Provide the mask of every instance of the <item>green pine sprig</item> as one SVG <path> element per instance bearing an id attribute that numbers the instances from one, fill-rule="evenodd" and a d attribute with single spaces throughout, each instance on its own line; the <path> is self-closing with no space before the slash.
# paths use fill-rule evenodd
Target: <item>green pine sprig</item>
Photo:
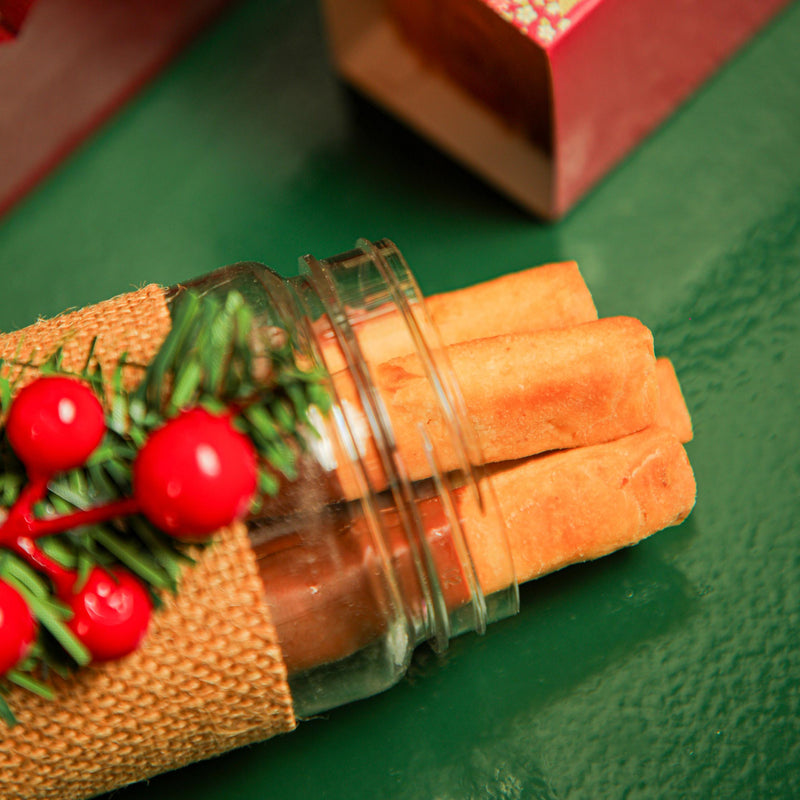
<path id="1" fill-rule="evenodd" d="M 42 358 L 0 360 L 0 423 L 5 421 L 19 383 L 31 369 L 46 375 L 72 375 L 88 383 L 103 403 L 107 429 L 103 441 L 84 466 L 60 475 L 48 485 L 47 497 L 36 509 L 38 515 L 70 513 L 132 496 L 132 464 L 151 432 L 188 407 L 201 406 L 213 411 L 234 410 L 236 427 L 251 439 L 259 458 L 259 489 L 265 497 L 278 493 L 281 476 L 290 481 L 296 477 L 298 458 L 314 428 L 308 412 L 313 405 L 324 415 L 331 405 L 324 370 L 300 362 L 292 332 L 263 322 L 239 292 L 231 291 L 223 298 L 182 289 L 171 304 L 172 326 L 157 354 L 147 366 L 134 364 L 123 353 L 108 383 L 104 378 L 93 342 L 82 369 L 74 373 L 64 369 L 62 348 Z M 145 582 L 158 605 L 161 592 L 178 592 L 182 569 L 192 561 L 185 544 L 155 528 L 144 516 L 139 515 L 67 531 L 41 540 L 42 551 L 63 566 L 78 571 L 80 581 L 96 566 L 123 565 Z M 40 636 L 28 658 L 0 680 L 0 718 L 13 725 L 14 715 L 4 698 L 13 684 L 48 698 L 51 694 L 47 681 L 50 674 L 66 674 L 88 662 L 89 654 L 68 628 L 70 611 L 54 597 L 51 585 L 18 556 L 0 548 L 0 576 L 21 593 L 39 622 Z M 0 434 L 0 506 L 9 508 L 26 482 L 25 468 L 13 452 L 3 430 Z M 124 389 L 124 377 L 134 370 L 140 379 L 134 391 Z"/>

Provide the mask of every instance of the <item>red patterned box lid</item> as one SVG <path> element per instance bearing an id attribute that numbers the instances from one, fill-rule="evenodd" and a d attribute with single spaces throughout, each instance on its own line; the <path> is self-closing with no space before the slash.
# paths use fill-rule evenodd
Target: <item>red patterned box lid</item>
<path id="1" fill-rule="evenodd" d="M 601 0 L 483 0 L 484 3 L 513 25 L 524 34 L 535 41 L 544 48 L 548 48 L 555 44 L 570 28 L 581 17 L 590 11 Z"/>

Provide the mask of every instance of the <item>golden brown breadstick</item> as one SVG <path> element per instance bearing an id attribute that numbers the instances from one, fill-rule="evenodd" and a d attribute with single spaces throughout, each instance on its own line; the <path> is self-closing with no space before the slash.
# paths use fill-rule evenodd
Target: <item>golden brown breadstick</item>
<path id="1" fill-rule="evenodd" d="M 440 332 L 444 345 L 502 334 L 564 327 L 597 319 L 597 312 L 590 293 L 574 261 L 544 265 L 513 273 L 467 288 L 431 296 L 427 301 L 429 311 Z"/>
<path id="2" fill-rule="evenodd" d="M 507 520 L 510 547 L 518 581 L 525 581 L 576 562 L 595 558 L 634 543 L 664 527 L 682 521 L 694 503 L 694 479 L 683 449 L 670 432 L 654 427 L 610 443 L 569 450 L 496 466 L 489 471 L 499 505 Z M 315 537 L 294 531 L 282 538 L 263 537 L 255 547 L 264 586 L 290 673 L 345 657 L 383 632 L 385 621 L 370 602 L 376 565 L 364 560 L 363 538 L 368 535 L 364 516 L 341 514 L 335 552 L 322 538 L 314 551 Z M 483 593 L 489 595 L 510 585 L 515 577 L 509 569 L 503 536 L 495 516 L 482 514 L 471 491 L 461 487 L 453 492 L 455 505 Z M 445 509 L 437 496 L 420 501 L 418 509 L 430 547 L 441 574 L 452 575 L 443 586 L 447 608 L 454 609 L 468 602 L 464 581 L 460 578 L 460 561 L 450 535 Z M 413 605 L 421 602 L 407 536 L 395 511 L 384 512 L 382 520 L 395 573 Z M 313 578 L 304 566 L 314 563 Z"/>
<path id="3" fill-rule="evenodd" d="M 693 473 L 684 449 L 673 432 L 654 426 L 616 441 L 547 454 L 510 464 L 497 465 L 490 470 L 492 484 L 507 526 L 511 550 L 518 582 L 524 582 L 574 563 L 597 558 L 634 543 L 666 527 L 680 523 L 694 506 L 695 484 Z M 482 585 L 487 593 L 501 588 L 493 571 L 494 565 L 502 562 L 493 551 L 497 546 L 496 530 L 476 513 L 473 495 L 462 489 L 457 490 L 459 515 Z"/>
<path id="4" fill-rule="evenodd" d="M 445 349 L 461 387 L 468 414 L 476 431 L 487 463 L 521 458 L 541 452 L 609 441 L 644 428 L 654 422 L 658 399 L 651 334 L 639 321 L 619 316 L 556 330 L 501 336 L 454 345 Z M 430 477 L 430 467 L 417 425 L 420 419 L 437 450 L 442 471 L 459 468 L 447 428 L 439 414 L 435 394 L 415 357 L 403 356 L 380 365 L 372 372 L 391 421 L 402 461 L 412 480 Z M 348 373 L 334 375 L 334 384 L 355 430 L 366 428 L 355 387 Z M 382 468 L 371 439 L 364 436 L 362 459 L 374 488 L 386 486 Z M 347 497 L 356 496 L 346 476 L 339 476 Z"/>
<path id="5" fill-rule="evenodd" d="M 503 334 L 569 326 L 597 319 L 597 312 L 590 294 L 575 262 L 562 262 L 535 267 L 462 289 L 430 296 L 426 301 L 428 310 L 444 345 Z M 353 327 L 365 360 L 372 365 L 415 351 L 415 346 L 399 313 L 395 310 L 360 321 L 353 319 Z M 321 336 L 321 350 L 328 370 L 333 373 L 346 368 L 343 356 L 332 338 Z"/>
<path id="6" fill-rule="evenodd" d="M 656 371 L 659 396 L 657 418 L 657 424 L 672 431 L 681 442 L 685 443 L 693 439 L 693 433 L 691 417 L 681 390 L 678 379 L 671 361 L 667 358 L 661 357 L 656 360 Z"/>

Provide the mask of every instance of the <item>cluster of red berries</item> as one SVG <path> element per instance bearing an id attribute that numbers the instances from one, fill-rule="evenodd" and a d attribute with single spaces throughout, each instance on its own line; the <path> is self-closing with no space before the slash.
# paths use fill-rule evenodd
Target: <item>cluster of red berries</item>
<path id="1" fill-rule="evenodd" d="M 198 541 L 246 514 L 257 487 L 257 458 L 251 441 L 233 427 L 231 414 L 216 415 L 198 407 L 185 410 L 151 433 L 133 462 L 132 497 L 60 517 L 35 518 L 33 508 L 46 494 L 48 484 L 57 474 L 84 466 L 107 432 L 103 407 L 91 388 L 74 378 L 59 376 L 40 377 L 21 390 L 11 405 L 6 424 L 7 439 L 26 469 L 28 481 L 0 527 L 0 547 L 10 549 L 51 580 L 54 594 L 71 609 L 70 629 L 96 662 L 119 658 L 137 649 L 147 630 L 152 610 L 150 594 L 140 580 L 119 566 L 108 570 L 96 565 L 80 586 L 77 572 L 61 566 L 36 546 L 36 538 L 140 512 L 156 527 L 181 540 Z M 0 580 L 0 677 L 16 666 L 27 656 L 37 636 L 37 623 L 24 597 L 8 583 Z"/>

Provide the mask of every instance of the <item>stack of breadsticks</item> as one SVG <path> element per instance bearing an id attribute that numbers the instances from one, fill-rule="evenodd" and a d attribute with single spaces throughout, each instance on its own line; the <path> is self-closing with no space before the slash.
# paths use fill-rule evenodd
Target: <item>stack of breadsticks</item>
<path id="1" fill-rule="evenodd" d="M 537 267 L 469 288 L 428 298 L 427 306 L 460 387 L 507 528 L 517 580 L 523 582 L 572 563 L 597 558 L 684 520 L 695 502 L 695 481 L 683 444 L 692 438 L 691 420 L 670 360 L 655 357 L 651 332 L 639 321 L 624 317 L 599 319 L 591 295 L 574 261 Z M 417 356 L 409 353 L 403 320 L 395 313 L 355 325 L 359 344 L 387 410 L 405 467 L 412 481 L 430 476 L 430 464 L 418 432 L 419 420 L 425 420 L 426 434 L 436 446 L 442 470 L 459 468 L 433 390 Z M 456 490 L 456 505 L 482 586 L 487 593 L 501 587 L 506 580 L 497 564 L 498 535 L 492 524 L 478 512 L 472 492 Z M 359 406 L 354 384 L 333 342 L 322 351 L 340 399 L 349 409 Z M 379 455 L 366 441 L 361 455 L 371 482 L 378 487 L 385 484 Z M 345 496 L 358 493 L 343 474 L 339 476 Z"/>

